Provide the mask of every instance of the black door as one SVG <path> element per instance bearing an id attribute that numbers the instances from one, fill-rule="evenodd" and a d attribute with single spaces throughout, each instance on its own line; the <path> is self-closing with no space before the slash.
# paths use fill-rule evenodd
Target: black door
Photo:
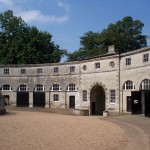
<path id="1" fill-rule="evenodd" d="M 145 116 L 150 117 L 150 91 L 145 91 Z"/>
<path id="2" fill-rule="evenodd" d="M 75 96 L 70 96 L 69 99 L 69 108 L 73 108 L 74 110 L 75 106 Z"/>
<path id="3" fill-rule="evenodd" d="M 131 96 L 127 96 L 127 111 L 130 112 L 131 112 Z"/>
<path id="4" fill-rule="evenodd" d="M 29 92 L 17 92 L 17 106 L 20 107 L 29 107 Z"/>
<path id="5" fill-rule="evenodd" d="M 95 106 L 95 102 L 92 102 L 92 115 L 95 115 L 95 108 L 96 110 Z"/>
<path id="6" fill-rule="evenodd" d="M 45 107 L 45 93 L 43 92 L 34 92 L 33 95 L 33 107 Z"/>
<path id="7" fill-rule="evenodd" d="M 132 91 L 131 94 L 131 108 L 132 114 L 141 114 L 142 113 L 141 110 L 141 92 L 139 91 Z"/>

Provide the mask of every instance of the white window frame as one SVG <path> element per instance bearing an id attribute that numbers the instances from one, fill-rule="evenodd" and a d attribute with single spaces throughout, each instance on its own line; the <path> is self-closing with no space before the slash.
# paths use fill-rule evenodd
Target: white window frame
<path id="1" fill-rule="evenodd" d="M 74 73 L 75 71 L 75 66 L 70 66 L 70 73 Z"/>
<path id="2" fill-rule="evenodd" d="M 76 87 L 74 83 L 73 85 L 72 83 L 68 85 L 68 89 L 66 90 L 71 91 L 76 91 Z"/>
<path id="3" fill-rule="evenodd" d="M 134 83 L 130 80 L 129 80 L 125 82 L 123 86 L 123 90 L 134 90 L 135 88 L 135 87 Z"/>
<path id="4" fill-rule="evenodd" d="M 83 102 L 87 102 L 87 90 L 83 90 L 82 92 L 83 96 L 82 94 L 83 98 L 82 96 Z"/>
<path id="5" fill-rule="evenodd" d="M 131 58 L 129 57 L 130 58 L 126 58 L 126 66 L 131 66 Z"/>
<path id="6" fill-rule="evenodd" d="M 95 63 L 95 67 L 96 69 L 100 68 L 100 62 L 96 62 L 98 63 Z"/>
<path id="7" fill-rule="evenodd" d="M 26 69 L 24 68 L 21 69 L 21 74 L 26 74 Z"/>
<path id="8" fill-rule="evenodd" d="M 37 74 L 42 74 L 42 68 L 38 68 L 37 70 Z"/>
<path id="9" fill-rule="evenodd" d="M 59 68 L 58 67 L 54 67 L 54 73 L 59 73 Z"/>
<path id="10" fill-rule="evenodd" d="M 58 84 L 53 84 L 52 88 L 51 86 L 51 91 L 60 91 L 60 85 Z"/>
<path id="11" fill-rule="evenodd" d="M 149 60 L 149 53 L 145 53 L 147 54 L 143 54 L 143 62 L 148 62 Z"/>
<path id="12" fill-rule="evenodd" d="M 4 84 L 1 88 L 2 91 L 12 91 L 12 87 L 10 85 L 6 84 Z"/>
<path id="13" fill-rule="evenodd" d="M 35 86 L 34 91 L 41 92 L 45 91 L 44 90 L 44 85 L 39 84 Z"/>
<path id="14" fill-rule="evenodd" d="M 7 68 L 4 69 L 4 74 L 7 75 L 9 74 L 9 69 Z"/>
<path id="15" fill-rule="evenodd" d="M 27 86 L 28 85 L 22 84 L 18 87 L 18 91 L 28 91 L 29 90 Z"/>
<path id="16" fill-rule="evenodd" d="M 113 88 L 111 91 L 110 89 L 110 95 L 109 93 L 110 100 L 110 104 L 115 104 L 116 102 L 116 92 Z"/>
<path id="17" fill-rule="evenodd" d="M 53 100 L 54 102 L 58 102 L 59 100 L 59 95 L 57 94 L 53 94 Z"/>
<path id="18" fill-rule="evenodd" d="M 150 90 L 150 80 L 148 79 L 144 79 L 141 83 L 141 90 Z"/>

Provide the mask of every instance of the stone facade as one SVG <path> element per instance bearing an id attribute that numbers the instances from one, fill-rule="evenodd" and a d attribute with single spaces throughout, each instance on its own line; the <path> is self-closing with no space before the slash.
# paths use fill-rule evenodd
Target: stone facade
<path id="1" fill-rule="evenodd" d="M 131 96 L 131 91 L 136 90 L 140 90 L 140 87 L 143 80 L 146 79 L 150 80 L 150 74 L 148 70 L 150 69 L 150 62 L 149 58 L 150 52 L 150 47 L 148 47 L 137 50 L 119 55 L 112 50 L 112 46 L 108 54 L 92 58 L 81 61 L 63 63 L 26 65 L 0 65 L 0 83 L 2 95 L 3 95 L 7 104 L 17 106 L 19 101 L 18 94 L 19 89 L 20 85 L 24 85 L 27 87 L 25 91 L 28 92 L 28 96 L 27 100 L 29 104 L 26 106 L 30 107 L 34 107 L 34 103 L 36 103 L 34 96 L 34 91 L 38 90 L 38 85 L 43 85 L 43 90 L 38 91 L 44 93 L 44 106 L 48 108 L 54 107 L 59 108 L 74 108 L 77 110 L 89 110 L 89 114 L 94 114 L 97 109 L 104 109 L 100 111 L 106 110 L 112 112 L 127 112 L 127 96 Z M 124 89 L 124 85 L 125 85 L 127 81 L 132 81 L 135 87 L 135 88 Z M 143 61 L 144 54 L 146 57 L 148 54 L 148 60 Z M 58 89 L 53 90 L 54 86 L 59 85 Z M 132 64 L 127 64 L 128 57 Z M 101 105 L 101 103 L 104 103 L 102 107 L 97 106 L 96 104 Z M 102 98 L 102 101 L 97 100 Z M 99 92 L 95 92 L 99 90 L 100 88 Z"/>

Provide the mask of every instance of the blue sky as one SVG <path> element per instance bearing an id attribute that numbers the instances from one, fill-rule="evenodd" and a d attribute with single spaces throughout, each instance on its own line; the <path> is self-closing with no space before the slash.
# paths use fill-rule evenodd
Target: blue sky
<path id="1" fill-rule="evenodd" d="M 28 25 L 32 25 L 37 26 L 37 28 L 43 31 L 47 31 L 53 35 L 53 41 L 60 46 L 61 49 L 66 49 L 70 52 L 79 49 L 80 45 L 80 38 L 85 33 L 89 31 L 97 32 L 101 32 L 105 28 L 111 23 L 115 23 L 116 21 L 120 20 L 126 16 L 131 16 L 135 20 L 139 20 L 144 23 L 143 34 L 150 35 L 150 0 L 0 0 L 0 12 L 3 12 L 9 9 L 13 10 L 14 15 L 22 17 Z M 150 39 L 147 44 L 150 46 Z"/>

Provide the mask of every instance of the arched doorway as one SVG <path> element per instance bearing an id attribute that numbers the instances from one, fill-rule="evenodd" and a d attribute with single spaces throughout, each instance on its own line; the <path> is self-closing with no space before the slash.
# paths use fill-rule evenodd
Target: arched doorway
<path id="1" fill-rule="evenodd" d="M 90 114 L 93 115 L 103 115 L 103 111 L 105 110 L 105 93 L 103 87 L 99 85 L 97 85 L 93 87 L 90 93 Z"/>

